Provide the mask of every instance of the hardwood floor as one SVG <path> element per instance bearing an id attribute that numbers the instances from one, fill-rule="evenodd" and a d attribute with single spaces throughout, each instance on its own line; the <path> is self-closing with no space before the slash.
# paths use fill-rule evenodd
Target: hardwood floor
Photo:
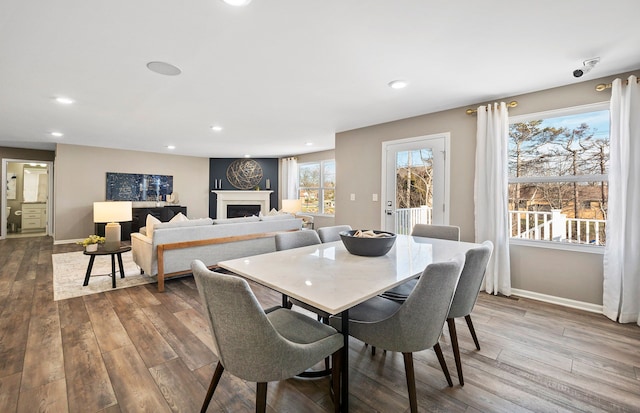
<path id="1" fill-rule="evenodd" d="M 211 350 L 212 343 L 192 276 L 167 281 L 165 294 L 157 294 L 155 284 L 124 289 L 56 302 L 52 300 L 52 254 L 80 249 L 75 245 L 53 246 L 49 236 L 0 240 L 0 412 L 198 412 L 217 361 Z M 476 351 L 463 319 L 457 323 L 466 386 L 449 388 L 432 349 L 415 354 L 418 402 L 421 411 L 460 412 L 640 412 L 640 326 L 620 325 L 598 315 L 524 299 L 512 299 L 482 294 L 472 315 L 482 350 Z M 351 409 L 355 412 L 407 412 L 409 407 L 401 354 L 377 351 L 375 358 L 361 342 L 350 340 Z M 328 379 L 310 380 L 292 379 L 268 385 L 268 411 L 273 412 L 331 412 Z M 241 412 L 254 410 L 255 384 L 224 374 L 208 411 Z M 278 304 L 281 296 L 265 288 L 251 284 L 264 307 Z M 440 340 L 454 383 L 458 381 L 447 331 Z"/>

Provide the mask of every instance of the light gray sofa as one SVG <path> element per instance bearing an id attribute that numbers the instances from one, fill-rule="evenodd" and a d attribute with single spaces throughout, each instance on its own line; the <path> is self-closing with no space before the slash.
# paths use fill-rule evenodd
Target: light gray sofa
<path id="1" fill-rule="evenodd" d="M 239 218 L 220 220 L 214 220 L 207 218 L 178 222 L 156 224 L 153 228 L 152 234 L 138 233 L 131 233 L 132 252 L 134 261 L 148 275 L 158 275 L 158 291 L 164 291 L 164 279 L 171 276 L 190 273 L 190 264 L 195 259 L 199 259 L 209 267 L 217 265 L 220 261 L 275 251 L 275 232 L 302 230 L 302 220 L 291 216 L 274 216 Z"/>

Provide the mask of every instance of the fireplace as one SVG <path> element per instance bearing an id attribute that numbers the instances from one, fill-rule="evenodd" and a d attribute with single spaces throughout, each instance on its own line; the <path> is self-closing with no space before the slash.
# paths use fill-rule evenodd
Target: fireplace
<path id="1" fill-rule="evenodd" d="M 215 190 L 213 191 L 217 196 L 216 218 L 221 219 L 228 218 L 228 212 L 227 205 L 233 205 L 241 207 L 254 206 L 259 206 L 259 208 L 255 214 L 256 216 L 261 212 L 263 214 L 267 214 L 270 208 L 270 196 L 273 191 L 264 191 L 266 190 L 255 191 Z"/>
<path id="2" fill-rule="evenodd" d="M 227 218 L 232 218 L 254 216 L 252 215 L 258 216 L 261 210 L 261 206 L 257 205 L 227 204 Z"/>

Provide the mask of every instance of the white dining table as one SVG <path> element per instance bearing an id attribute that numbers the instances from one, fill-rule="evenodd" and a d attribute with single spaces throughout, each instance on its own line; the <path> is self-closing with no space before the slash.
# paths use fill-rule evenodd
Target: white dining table
<path id="1" fill-rule="evenodd" d="M 367 257 L 350 254 L 341 241 L 314 245 L 219 262 L 220 267 L 259 283 L 283 294 L 283 306 L 286 301 L 286 296 L 296 299 L 333 315 L 341 314 L 345 348 L 343 361 L 341 411 L 348 411 L 348 396 L 349 392 L 348 373 L 348 310 L 362 302 L 421 274 L 429 263 L 446 261 L 480 244 L 401 235 L 397 235 L 396 243 L 387 254 L 377 257 Z"/>

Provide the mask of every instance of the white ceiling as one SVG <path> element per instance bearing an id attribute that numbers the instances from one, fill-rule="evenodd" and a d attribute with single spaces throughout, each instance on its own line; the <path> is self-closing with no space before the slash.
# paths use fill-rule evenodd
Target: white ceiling
<path id="1" fill-rule="evenodd" d="M 167 0 L 66 0 L 48 1 L 0 0 L 0 146 L 53 149 L 54 142 L 206 157 L 283 156 L 332 149 L 337 132 L 587 80 L 640 68 L 640 0 L 484 0 L 437 1 L 433 0 L 254 0 L 246 8 L 234 8 L 218 0 L 171 1 Z M 183 70 L 180 76 L 162 76 L 145 68 L 149 61 L 167 61 Z M 598 56 L 602 61 L 590 72 L 578 80 L 571 75 L 585 60 Z M 410 86 L 396 91 L 386 85 L 393 79 L 406 79 Z M 52 99 L 66 95 L 77 102 L 65 107 Z M 216 134 L 209 127 L 219 123 L 225 130 Z M 49 136 L 51 130 L 65 133 L 60 139 Z"/>

